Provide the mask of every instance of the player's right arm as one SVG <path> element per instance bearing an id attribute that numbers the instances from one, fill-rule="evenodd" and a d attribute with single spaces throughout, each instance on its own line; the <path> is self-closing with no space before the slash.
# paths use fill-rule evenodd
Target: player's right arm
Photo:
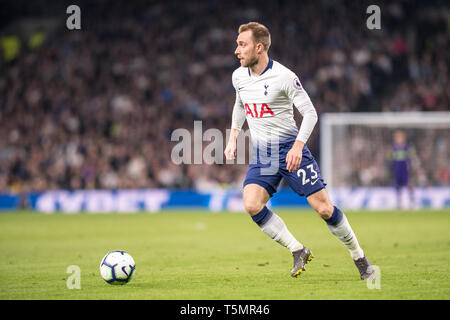
<path id="1" fill-rule="evenodd" d="M 245 122 L 246 118 L 245 110 L 241 99 L 237 90 L 236 91 L 235 79 L 234 74 L 232 79 L 236 92 L 236 98 L 232 114 L 232 122 L 230 136 L 224 153 L 227 160 L 233 160 L 236 158 L 237 142 L 237 138 L 244 122 Z"/>
<path id="2" fill-rule="evenodd" d="M 224 152 L 225 156 L 227 160 L 233 160 L 236 158 L 237 142 L 237 137 L 239 133 L 239 130 L 235 129 L 232 128 L 231 131 L 228 143 Z"/>

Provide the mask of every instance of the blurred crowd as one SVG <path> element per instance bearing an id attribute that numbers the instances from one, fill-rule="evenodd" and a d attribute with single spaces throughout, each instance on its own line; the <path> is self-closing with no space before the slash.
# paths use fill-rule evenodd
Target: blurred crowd
<path id="1" fill-rule="evenodd" d="M 225 186 L 241 186 L 248 165 L 215 164 L 177 165 L 171 161 L 171 151 L 176 142 L 171 142 L 171 133 L 179 127 L 193 132 L 194 120 L 202 120 L 203 130 L 215 127 L 223 132 L 230 126 L 235 94 L 230 75 L 239 65 L 233 53 L 239 25 L 251 21 L 259 21 L 268 27 L 272 35 L 272 46 L 268 55 L 296 72 L 320 115 L 325 112 L 407 111 L 440 111 L 449 109 L 450 89 L 448 82 L 449 48 L 448 2 L 440 1 L 378 1 L 381 8 L 381 30 L 369 30 L 366 26 L 368 1 L 269 1 L 263 5 L 256 1 L 143 1 L 117 2 L 101 1 L 78 1 L 82 14 L 82 30 L 66 30 L 64 20 L 58 32 L 47 39 L 39 50 L 23 49 L 18 57 L 12 61 L 0 64 L 0 191 L 38 191 L 50 189 L 139 188 L 169 187 L 208 190 Z M 318 159 L 327 155 L 319 154 L 319 124 L 307 144 Z M 300 123 L 302 118 L 296 113 L 296 120 Z"/>

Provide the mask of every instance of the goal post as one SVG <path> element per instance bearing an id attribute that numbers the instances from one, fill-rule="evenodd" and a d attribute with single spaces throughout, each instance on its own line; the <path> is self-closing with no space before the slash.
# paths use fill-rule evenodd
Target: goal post
<path id="1" fill-rule="evenodd" d="M 443 186 L 448 188 L 448 175 L 450 168 L 450 112 L 382 112 L 378 113 L 324 113 L 320 119 L 320 162 L 322 175 L 330 190 L 343 187 L 349 188 L 360 187 L 392 187 L 392 178 L 389 171 L 388 160 L 393 140 L 394 131 L 402 130 L 405 134 L 409 145 L 415 152 L 411 159 L 411 181 L 415 186 L 428 187 Z"/>

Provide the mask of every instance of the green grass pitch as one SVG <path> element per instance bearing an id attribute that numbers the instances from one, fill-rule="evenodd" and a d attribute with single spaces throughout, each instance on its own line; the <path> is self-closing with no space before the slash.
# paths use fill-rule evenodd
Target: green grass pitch
<path id="1" fill-rule="evenodd" d="M 48 215 L 28 212 L 0 213 L 0 299 L 101 299 L 202 300 L 217 299 L 222 300 L 247 299 L 251 300 L 350 299 L 450 299 L 450 211 L 388 211 L 384 212 L 350 211 L 345 212 L 371 264 L 380 267 L 380 288 L 369 289 L 366 282 L 361 280 L 346 248 L 329 231 L 325 223 L 311 210 L 276 210 L 296 238 L 313 251 L 315 257 L 300 277 L 290 278 L 292 259 L 288 250 L 266 236 L 246 213 L 212 213 L 204 211 L 164 211 L 157 214 L 58 214 Z M 126 286 L 110 286 L 99 275 L 99 264 L 102 257 L 111 250 L 126 250 L 136 261 L 136 275 Z M 67 289 L 69 275 L 66 268 L 75 264 L 81 268 L 81 289 Z"/>

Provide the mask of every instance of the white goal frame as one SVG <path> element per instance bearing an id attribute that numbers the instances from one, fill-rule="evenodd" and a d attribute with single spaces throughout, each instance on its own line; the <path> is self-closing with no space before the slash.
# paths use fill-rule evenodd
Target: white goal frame
<path id="1" fill-rule="evenodd" d="M 333 155 L 332 148 L 335 138 L 333 135 L 333 126 L 360 125 L 380 125 L 380 127 L 399 128 L 403 128 L 418 127 L 423 128 L 430 127 L 434 128 L 438 127 L 450 129 L 450 112 L 378 112 L 356 113 L 325 113 L 320 116 L 320 167 L 322 176 L 327 184 L 327 188 L 333 189 L 333 175 L 331 174 L 333 169 Z"/>

